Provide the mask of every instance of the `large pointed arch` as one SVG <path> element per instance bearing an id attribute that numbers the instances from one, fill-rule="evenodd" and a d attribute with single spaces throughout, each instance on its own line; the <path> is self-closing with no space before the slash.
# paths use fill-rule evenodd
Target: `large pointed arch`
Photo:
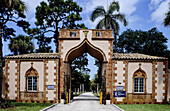
<path id="1" fill-rule="evenodd" d="M 65 61 L 68 62 L 68 61 L 72 61 L 77 57 L 78 57 L 84 53 L 87 52 L 92 56 L 96 58 L 101 62 L 107 62 L 106 56 L 105 55 L 103 51 L 97 47 L 91 44 L 87 39 L 86 37 L 79 45 L 73 48 L 68 51 L 65 57 Z"/>

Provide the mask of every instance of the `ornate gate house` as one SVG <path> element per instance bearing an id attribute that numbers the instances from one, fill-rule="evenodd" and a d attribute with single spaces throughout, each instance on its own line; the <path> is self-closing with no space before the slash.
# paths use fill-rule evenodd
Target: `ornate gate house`
<path id="1" fill-rule="evenodd" d="M 70 64 L 72 60 L 86 52 L 96 58 L 100 61 L 102 67 L 100 69 L 102 81 L 101 85 L 101 89 L 103 93 L 103 104 L 106 99 L 106 94 L 110 93 L 110 99 L 113 104 L 122 103 L 133 104 L 137 103 L 142 104 L 157 103 L 161 103 L 166 102 L 167 98 L 167 73 L 168 59 L 163 57 L 158 57 L 135 53 L 113 53 L 113 41 L 114 39 L 112 33 L 114 32 L 111 30 L 95 30 L 87 29 L 83 30 L 69 29 L 60 29 L 59 44 L 55 44 L 59 47 L 59 53 L 35 53 L 5 57 L 6 68 L 5 79 L 3 85 L 4 89 L 3 94 L 7 99 L 16 101 L 27 102 L 52 102 L 57 103 L 61 101 L 61 94 L 67 92 L 71 87 L 71 68 Z"/>

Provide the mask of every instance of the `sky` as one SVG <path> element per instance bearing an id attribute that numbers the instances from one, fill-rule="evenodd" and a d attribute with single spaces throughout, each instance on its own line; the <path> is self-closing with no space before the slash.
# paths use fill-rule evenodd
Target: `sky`
<path id="1" fill-rule="evenodd" d="M 146 31 L 149 30 L 154 27 L 157 27 L 158 31 L 163 32 L 163 34 L 167 39 L 168 37 L 168 49 L 170 49 L 170 27 L 164 27 L 163 24 L 163 20 L 165 16 L 165 14 L 168 10 L 168 2 L 170 2 L 170 0 L 115 0 L 119 2 L 120 6 L 120 12 L 125 14 L 127 19 L 129 23 L 127 27 L 125 27 L 120 23 L 120 34 L 128 28 L 132 29 L 133 30 L 142 30 Z M 78 3 L 77 4 L 83 8 L 83 10 L 81 13 L 82 21 L 78 22 L 79 23 L 84 23 L 86 27 L 90 29 L 94 29 L 96 25 L 99 21 L 101 18 L 96 19 L 93 23 L 90 21 L 89 17 L 94 9 L 98 6 L 103 6 L 107 11 L 107 8 L 113 0 L 72 0 Z M 31 27 L 35 27 L 35 20 L 36 22 L 35 15 L 35 8 L 39 5 L 42 0 L 23 0 L 27 5 L 28 6 L 28 10 L 26 14 L 27 18 L 25 19 L 30 22 L 31 26 Z M 91 71 L 90 75 L 92 75 L 91 78 L 93 78 L 94 73 L 96 73 L 97 68 L 93 65 L 94 63 L 94 59 L 93 57 L 89 57 L 89 64 L 91 64 L 87 67 L 90 67 Z M 8 46 L 9 41 L 5 42 L 3 42 L 3 54 L 4 56 L 12 53 L 9 51 Z M 9 23 L 8 24 L 9 27 L 14 27 L 16 31 L 16 35 L 20 34 L 24 34 L 24 33 L 21 28 L 16 27 L 15 24 Z M 51 44 L 53 50 L 55 51 L 55 43 Z M 36 40 L 33 41 L 36 43 Z M 45 2 L 48 0 L 44 0 Z M 36 44 L 35 47 L 37 47 Z"/>

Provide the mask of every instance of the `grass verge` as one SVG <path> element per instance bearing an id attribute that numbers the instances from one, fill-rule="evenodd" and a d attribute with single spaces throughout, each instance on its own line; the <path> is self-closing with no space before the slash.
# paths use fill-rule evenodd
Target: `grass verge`
<path id="1" fill-rule="evenodd" d="M 117 104 L 117 106 L 125 110 L 126 111 L 170 111 L 170 104 Z"/>
<path id="2" fill-rule="evenodd" d="M 15 102 L 10 103 L 12 104 L 12 107 L 5 109 L 0 109 L 2 111 L 12 111 L 10 110 L 15 111 L 38 111 L 45 108 L 46 107 L 50 106 L 51 105 L 53 104 L 51 103 L 25 103 Z"/>
<path id="3" fill-rule="evenodd" d="M 93 93 L 93 95 L 99 98 L 100 97 L 97 93 Z"/>
<path id="4" fill-rule="evenodd" d="M 84 93 L 82 92 L 78 93 L 73 93 L 73 97 L 79 96 L 80 95 Z"/>

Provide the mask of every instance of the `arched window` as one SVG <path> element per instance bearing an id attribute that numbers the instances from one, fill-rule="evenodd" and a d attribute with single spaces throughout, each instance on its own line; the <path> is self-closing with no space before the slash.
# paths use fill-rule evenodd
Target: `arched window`
<path id="1" fill-rule="evenodd" d="M 38 74 L 37 70 L 32 67 L 34 66 L 31 66 L 31 68 L 27 70 L 25 75 L 26 79 L 26 87 L 27 89 L 25 90 L 30 91 L 37 91 L 38 87 Z"/>
<path id="2" fill-rule="evenodd" d="M 146 79 L 147 77 L 145 71 L 144 71 L 140 68 L 134 72 L 133 77 L 133 92 L 136 93 L 146 93 Z"/>

